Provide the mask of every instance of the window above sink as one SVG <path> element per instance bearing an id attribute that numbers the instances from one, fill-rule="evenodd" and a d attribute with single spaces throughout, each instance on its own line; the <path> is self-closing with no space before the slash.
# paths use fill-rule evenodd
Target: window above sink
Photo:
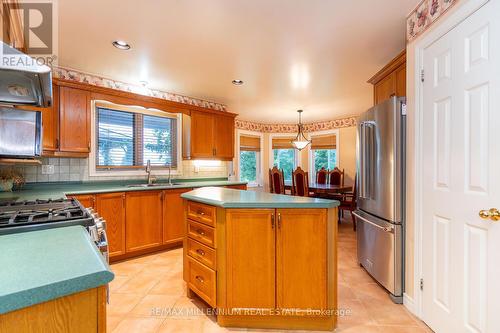
<path id="1" fill-rule="evenodd" d="M 148 160 L 150 160 L 155 175 L 168 175 L 170 166 L 173 175 L 181 173 L 181 123 L 181 115 L 154 109 L 147 109 L 142 107 L 121 105 L 99 101 L 94 101 L 92 107 L 92 150 L 89 161 L 89 176 L 121 176 L 144 175 L 144 170 Z"/>

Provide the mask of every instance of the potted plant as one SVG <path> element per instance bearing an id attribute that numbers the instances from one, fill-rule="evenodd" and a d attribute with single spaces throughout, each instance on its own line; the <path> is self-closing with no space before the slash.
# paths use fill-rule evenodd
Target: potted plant
<path id="1" fill-rule="evenodd" d="M 21 172 L 13 168 L 8 168 L 0 170 L 0 191 L 11 191 L 14 189 L 12 188 L 19 189 L 25 184 L 25 179 Z"/>

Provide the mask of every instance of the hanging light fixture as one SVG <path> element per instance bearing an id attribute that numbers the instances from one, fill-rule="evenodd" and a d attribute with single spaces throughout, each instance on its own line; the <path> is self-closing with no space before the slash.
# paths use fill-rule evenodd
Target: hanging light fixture
<path id="1" fill-rule="evenodd" d="M 291 141 L 294 147 L 300 151 L 306 147 L 311 141 L 306 138 L 303 131 L 303 126 L 301 122 L 301 114 L 304 110 L 298 110 L 299 116 L 298 131 L 297 135 L 295 139 Z"/>

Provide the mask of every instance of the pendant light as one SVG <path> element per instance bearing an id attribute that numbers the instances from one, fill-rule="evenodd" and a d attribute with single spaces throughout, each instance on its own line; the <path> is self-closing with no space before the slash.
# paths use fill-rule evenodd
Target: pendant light
<path id="1" fill-rule="evenodd" d="M 304 134 L 303 130 L 303 126 L 301 122 L 301 114 L 304 110 L 298 110 L 299 118 L 298 128 L 298 132 L 296 138 L 293 140 L 291 142 L 294 147 L 300 151 L 306 147 L 312 141 L 307 140 L 307 139 Z"/>

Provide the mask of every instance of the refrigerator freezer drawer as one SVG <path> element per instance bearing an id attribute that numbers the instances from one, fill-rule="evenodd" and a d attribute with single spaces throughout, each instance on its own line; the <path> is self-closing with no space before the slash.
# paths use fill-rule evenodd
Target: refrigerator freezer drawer
<path id="1" fill-rule="evenodd" d="M 355 212 L 357 227 L 358 261 L 367 271 L 374 278 L 392 294 L 393 298 L 401 298 L 403 291 L 403 284 L 402 249 L 403 245 L 402 240 L 402 225 L 398 224 L 392 224 L 360 211 Z"/>

